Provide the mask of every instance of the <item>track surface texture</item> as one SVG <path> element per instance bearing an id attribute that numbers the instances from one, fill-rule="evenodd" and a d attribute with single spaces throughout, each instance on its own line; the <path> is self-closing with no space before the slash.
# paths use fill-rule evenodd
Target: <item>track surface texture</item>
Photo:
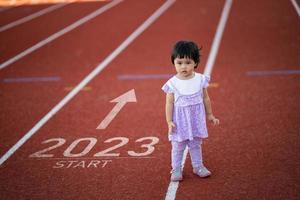
<path id="1" fill-rule="evenodd" d="M 209 56 L 225 0 L 177 0 L 112 60 L 71 99 L 52 116 L 21 145 L 12 152 L 13 147 L 48 113 L 64 99 L 75 87 L 120 46 L 122 42 L 164 4 L 164 0 L 124 0 L 90 20 L 0 70 L 0 155 L 2 160 L 0 167 L 0 199 L 87 199 L 116 200 L 165 199 L 170 181 L 170 154 L 171 146 L 168 140 L 164 113 L 165 95 L 161 90 L 168 74 L 174 74 L 175 70 L 170 61 L 170 50 L 176 41 L 184 39 L 193 40 L 203 47 L 201 61 L 197 71 L 202 73 Z M 187 156 L 183 174 L 185 179 L 179 184 L 174 198 L 180 200 L 231 200 L 235 199 L 264 200 L 300 200 L 300 102 L 300 18 L 290 0 L 233 0 L 211 75 L 212 82 L 209 91 L 214 114 L 220 119 L 220 125 L 216 127 L 208 124 L 209 136 L 203 143 L 203 156 L 205 165 L 213 172 L 211 177 L 202 179 L 193 175 L 189 156 Z M 0 65 L 43 40 L 98 9 L 112 3 L 111 1 L 72 3 L 0 33 Z M 52 5 L 23 5 L 0 12 L 0 27 Z M 110 101 L 129 91 L 134 92 L 137 102 L 129 102 L 124 105 L 105 129 L 95 129 L 118 103 Z"/>

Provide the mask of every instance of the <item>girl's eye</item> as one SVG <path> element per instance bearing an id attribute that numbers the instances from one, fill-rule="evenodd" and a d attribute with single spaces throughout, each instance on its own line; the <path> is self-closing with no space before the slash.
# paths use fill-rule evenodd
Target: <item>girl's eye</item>
<path id="1" fill-rule="evenodd" d="M 190 64 L 190 62 L 186 62 L 186 64 Z"/>
<path id="2" fill-rule="evenodd" d="M 181 65 L 183 63 L 179 62 L 177 64 Z"/>

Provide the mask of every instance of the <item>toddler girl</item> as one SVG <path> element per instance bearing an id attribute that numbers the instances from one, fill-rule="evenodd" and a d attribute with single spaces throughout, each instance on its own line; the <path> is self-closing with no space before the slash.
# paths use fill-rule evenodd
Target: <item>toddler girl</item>
<path id="1" fill-rule="evenodd" d="M 207 177 L 211 175 L 211 172 L 203 165 L 201 143 L 202 145 L 202 139 L 208 137 L 205 114 L 207 119 L 215 125 L 219 125 L 219 120 L 215 118 L 212 112 L 210 100 L 207 89 L 210 77 L 196 72 L 195 71 L 200 60 L 199 48 L 194 42 L 188 41 L 180 41 L 175 44 L 172 52 L 171 59 L 172 63 L 175 67 L 177 74 L 172 77 L 163 85 L 162 89 L 166 94 L 166 117 L 168 128 L 169 139 L 172 145 L 171 159 L 172 161 L 172 170 L 171 181 L 182 181 L 182 170 L 181 161 L 182 163 L 184 149 L 188 146 L 193 168 L 193 173 L 201 177 Z"/>

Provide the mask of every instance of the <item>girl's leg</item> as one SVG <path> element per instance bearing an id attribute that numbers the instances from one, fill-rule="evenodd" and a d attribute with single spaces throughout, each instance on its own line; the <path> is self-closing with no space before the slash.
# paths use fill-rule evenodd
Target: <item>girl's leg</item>
<path id="1" fill-rule="evenodd" d="M 189 148 L 189 152 L 191 157 L 193 168 L 193 173 L 201 177 L 207 177 L 211 175 L 211 172 L 203 165 L 202 154 L 202 147 L 201 149 L 202 140 L 199 138 L 193 138 L 195 139 L 191 141 L 190 140 L 188 144 Z"/>
<path id="2" fill-rule="evenodd" d="M 171 156 L 172 164 L 172 168 L 173 170 L 177 170 L 181 169 L 181 164 L 182 162 L 184 149 L 186 148 L 187 142 L 187 141 L 180 142 L 172 141 L 172 151 Z"/>
<path id="3" fill-rule="evenodd" d="M 201 145 L 202 143 L 202 139 L 197 137 L 193 140 L 188 142 L 189 152 L 191 159 L 193 168 L 198 168 L 203 166 L 202 151 Z"/>

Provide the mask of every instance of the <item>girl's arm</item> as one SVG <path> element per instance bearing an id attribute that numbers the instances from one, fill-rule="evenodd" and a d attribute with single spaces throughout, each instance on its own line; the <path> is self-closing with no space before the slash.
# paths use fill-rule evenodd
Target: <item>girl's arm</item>
<path id="1" fill-rule="evenodd" d="M 172 120 L 173 118 L 173 114 L 174 98 L 174 94 L 170 93 L 167 93 L 166 96 L 166 104 L 165 109 L 166 115 L 166 119 L 168 126 L 168 134 L 172 134 L 172 128 L 176 126 L 175 125 Z"/>
<path id="2" fill-rule="evenodd" d="M 218 125 L 219 124 L 219 120 L 216 118 L 214 116 L 212 112 L 211 103 L 208 93 L 207 89 L 205 88 L 203 89 L 203 93 L 204 97 L 203 95 L 204 104 L 206 112 L 207 117 L 210 122 L 211 120 L 214 125 Z"/>

